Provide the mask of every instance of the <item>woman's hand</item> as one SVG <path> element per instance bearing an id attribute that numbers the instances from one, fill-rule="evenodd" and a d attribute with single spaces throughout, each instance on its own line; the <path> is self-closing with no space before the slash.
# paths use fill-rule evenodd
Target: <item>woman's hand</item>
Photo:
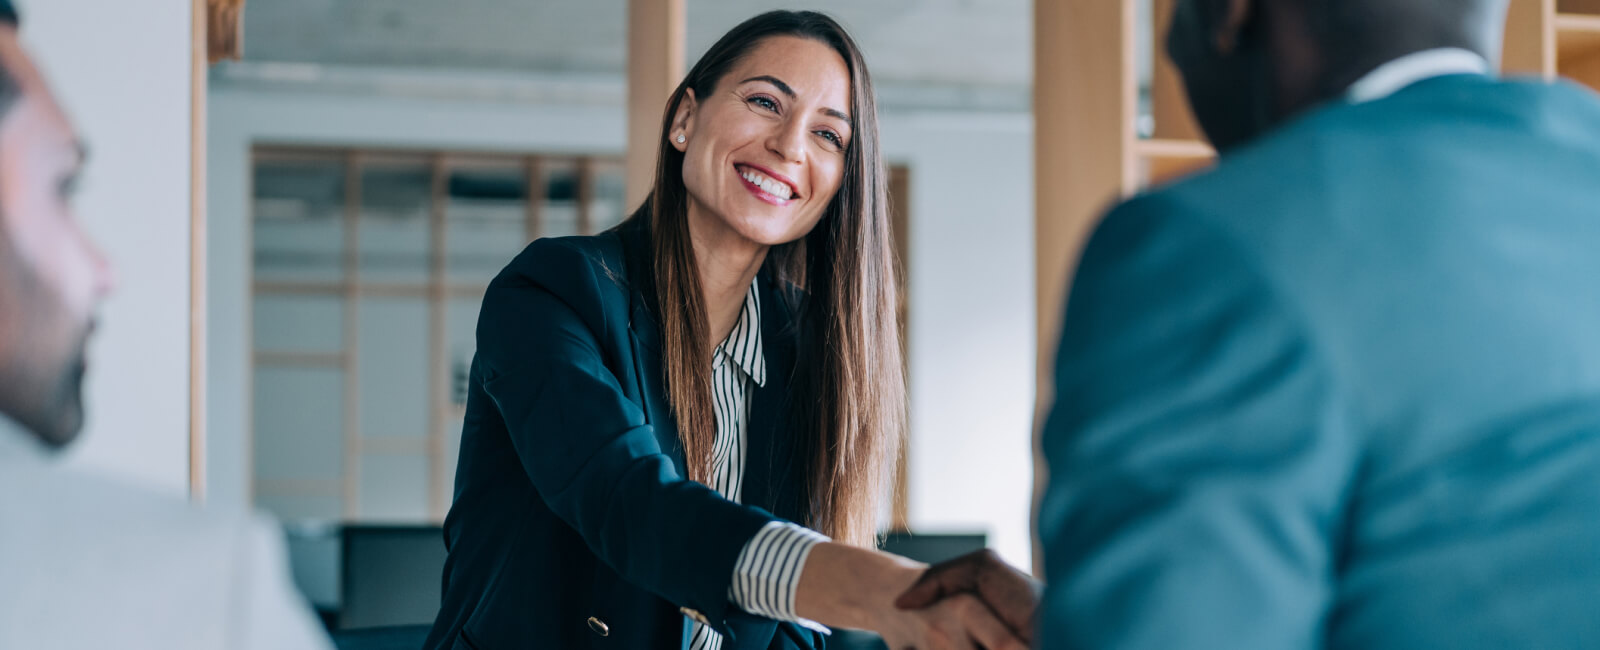
<path id="1" fill-rule="evenodd" d="M 873 630 L 882 635 L 891 650 L 1017 650 L 1027 647 L 988 606 L 971 594 L 952 595 L 924 609 L 900 610 L 895 605 L 896 598 L 912 587 L 925 572 L 926 566 L 897 556 L 836 543 L 823 543 L 815 547 L 807 558 L 796 593 L 796 615 L 835 627 Z"/>
<path id="2" fill-rule="evenodd" d="M 943 599 L 925 609 L 900 611 L 901 616 L 885 620 L 877 631 L 891 650 L 975 650 L 981 648 L 987 650 L 1023 650 L 1028 646 L 1004 624 L 987 605 L 971 594 L 962 594 Z"/>
<path id="3" fill-rule="evenodd" d="M 1007 564 L 993 551 L 986 549 L 941 563 L 928 570 L 911 589 L 897 599 L 896 605 L 902 609 L 913 610 L 925 608 L 955 594 L 973 594 L 1005 622 L 1010 630 L 1026 643 L 1031 642 L 1034 615 L 1042 595 L 1042 585 L 1024 572 Z"/>

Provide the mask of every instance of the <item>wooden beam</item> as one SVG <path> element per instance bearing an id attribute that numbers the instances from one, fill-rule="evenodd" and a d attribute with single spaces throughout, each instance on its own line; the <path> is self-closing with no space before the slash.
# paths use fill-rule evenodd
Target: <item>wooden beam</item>
<path id="1" fill-rule="evenodd" d="M 360 295 L 359 223 L 362 204 L 362 153 L 350 151 L 345 158 L 345 207 L 343 215 L 343 263 L 344 267 L 343 290 L 343 324 L 341 346 L 344 356 L 342 393 L 343 423 L 343 513 L 346 520 L 359 519 L 360 454 L 359 441 L 361 436 L 359 366 L 359 311 Z"/>
<path id="2" fill-rule="evenodd" d="M 1583 84 L 1600 93 L 1600 50 L 1586 56 L 1562 60 L 1560 72 L 1562 76 Z"/>
<path id="3" fill-rule="evenodd" d="M 666 102 L 685 74 L 684 62 L 686 22 L 685 0 L 628 0 L 628 118 L 625 191 L 626 213 L 631 213 L 646 197 L 653 183 L 657 151 L 662 137 L 661 126 Z"/>
<path id="4" fill-rule="evenodd" d="M 1135 123 L 1137 100 L 1135 65 L 1136 8 L 1133 0 L 1035 0 L 1034 5 L 1034 49 L 1036 313 L 1036 433 L 1053 402 L 1053 366 L 1064 301 L 1071 273 L 1085 240 L 1104 209 L 1136 188 Z M 1035 485 L 1036 496 L 1047 479 L 1047 469 L 1040 460 L 1036 434 Z M 1035 573 L 1042 569 L 1042 554 L 1035 547 Z"/>
<path id="5" fill-rule="evenodd" d="M 252 355 L 253 363 L 256 367 L 268 366 L 300 368 L 322 368 L 341 370 L 350 362 L 349 356 L 344 352 L 279 351 L 270 350 L 256 350 Z"/>
<path id="6" fill-rule="evenodd" d="M 191 0 L 190 169 L 189 314 L 189 494 L 192 501 L 203 502 L 205 498 L 206 436 L 207 329 L 206 274 L 207 267 L 206 186 L 207 115 L 206 111 L 208 47 L 208 18 L 205 0 Z"/>
<path id="7" fill-rule="evenodd" d="M 242 27 L 242 19 L 245 0 L 204 0 L 203 14 L 208 25 L 206 47 L 208 62 L 213 64 L 225 59 L 241 59 L 243 38 Z"/>
<path id="8" fill-rule="evenodd" d="M 1080 249 L 1102 212 L 1118 199 L 1136 190 L 1135 124 L 1137 93 L 1134 70 L 1135 8 L 1132 0 L 1081 2 L 1070 0 L 1041 0 L 1035 3 L 1035 133 L 1036 269 L 1039 400 L 1040 409 L 1049 407 L 1050 377 L 1064 297 Z"/>
<path id="9" fill-rule="evenodd" d="M 1591 58 L 1600 51 L 1600 14 L 1561 13 L 1555 17 L 1556 51 L 1558 73 L 1567 74 L 1565 69 L 1571 62 Z"/>
<path id="10" fill-rule="evenodd" d="M 1557 72 L 1556 13 L 1555 0 L 1511 0 L 1508 9 L 1502 55 L 1501 68 L 1506 74 L 1534 76 L 1553 79 Z"/>
<path id="11" fill-rule="evenodd" d="M 1600 0 L 1558 0 L 1558 11 L 1564 13 L 1600 15 Z"/>
<path id="12" fill-rule="evenodd" d="M 256 295 L 307 295 L 340 297 L 346 295 L 349 290 L 342 282 L 282 282 L 260 281 L 252 285 Z M 427 283 L 372 283 L 368 282 L 356 287 L 355 291 L 359 296 L 369 298 L 427 298 L 430 289 Z M 449 297 L 471 299 L 482 298 L 487 288 L 480 284 L 449 284 L 444 288 Z"/>

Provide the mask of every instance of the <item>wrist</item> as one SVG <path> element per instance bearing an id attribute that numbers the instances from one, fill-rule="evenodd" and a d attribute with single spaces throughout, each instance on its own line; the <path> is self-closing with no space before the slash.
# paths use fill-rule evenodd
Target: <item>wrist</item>
<path id="1" fill-rule="evenodd" d="M 894 615 L 894 600 L 918 579 L 926 569 L 926 565 L 886 553 L 830 542 L 814 546 L 803 571 L 796 594 L 796 613 L 801 617 L 835 627 L 877 630 L 883 621 Z"/>

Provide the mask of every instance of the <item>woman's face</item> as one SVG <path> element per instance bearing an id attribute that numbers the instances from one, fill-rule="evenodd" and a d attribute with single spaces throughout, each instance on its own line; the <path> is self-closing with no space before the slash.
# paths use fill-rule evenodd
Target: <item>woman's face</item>
<path id="1" fill-rule="evenodd" d="M 846 63 L 830 46 L 808 39 L 780 35 L 763 40 L 729 70 L 709 96 L 684 98 L 667 138 L 684 155 L 683 179 L 687 189 L 689 220 L 698 237 L 714 236 L 708 229 L 770 247 L 800 239 L 816 225 L 842 182 L 846 149 L 852 137 L 850 78 Z"/>

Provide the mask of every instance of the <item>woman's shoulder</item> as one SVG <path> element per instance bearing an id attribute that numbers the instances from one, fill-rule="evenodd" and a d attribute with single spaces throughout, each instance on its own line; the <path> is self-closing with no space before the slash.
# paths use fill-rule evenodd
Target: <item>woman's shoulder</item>
<path id="1" fill-rule="evenodd" d="M 539 238 L 531 243 L 506 267 L 506 271 L 521 273 L 593 273 L 625 275 L 626 263 L 622 239 L 615 230 L 595 235 Z"/>
<path id="2" fill-rule="evenodd" d="M 531 243 L 506 266 L 490 284 L 485 301 L 509 297 L 525 289 L 535 289 L 552 294 L 575 308 L 600 308 L 609 303 L 626 301 L 629 290 L 625 249 L 621 236 L 614 230 L 596 235 L 541 238 Z"/>

